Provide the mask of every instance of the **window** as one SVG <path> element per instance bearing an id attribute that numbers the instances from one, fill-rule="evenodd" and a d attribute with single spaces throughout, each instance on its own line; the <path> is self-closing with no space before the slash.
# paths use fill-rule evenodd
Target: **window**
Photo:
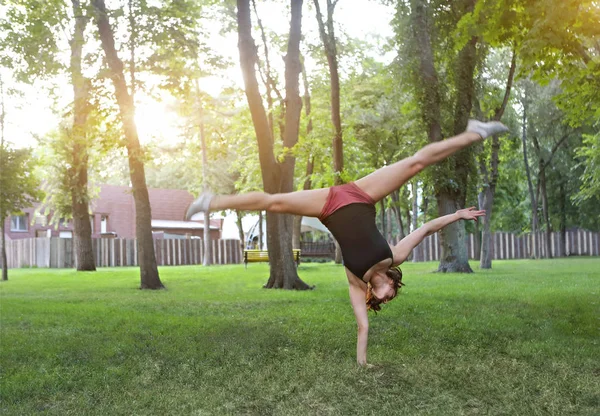
<path id="1" fill-rule="evenodd" d="M 70 231 L 60 231 L 59 233 L 59 237 L 61 238 L 65 238 L 69 239 L 72 238 L 72 232 Z"/>
<path id="2" fill-rule="evenodd" d="M 95 217 L 94 215 L 90 215 L 90 220 L 91 232 L 93 235 L 94 231 L 94 221 Z"/>
<path id="3" fill-rule="evenodd" d="M 28 214 L 23 214 L 25 215 L 11 216 L 11 231 L 23 232 L 28 230 Z"/>
<path id="4" fill-rule="evenodd" d="M 108 216 L 106 215 L 102 215 L 101 218 L 101 228 L 100 232 L 102 233 L 106 233 L 107 231 Z"/>

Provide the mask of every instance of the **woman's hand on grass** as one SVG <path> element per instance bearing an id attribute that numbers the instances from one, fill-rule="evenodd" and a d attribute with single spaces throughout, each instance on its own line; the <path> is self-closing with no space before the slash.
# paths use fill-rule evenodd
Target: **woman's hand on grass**
<path id="1" fill-rule="evenodd" d="M 368 369 L 374 368 L 374 365 L 372 364 L 370 364 L 365 361 L 366 362 L 358 362 L 358 363 L 361 368 Z"/>

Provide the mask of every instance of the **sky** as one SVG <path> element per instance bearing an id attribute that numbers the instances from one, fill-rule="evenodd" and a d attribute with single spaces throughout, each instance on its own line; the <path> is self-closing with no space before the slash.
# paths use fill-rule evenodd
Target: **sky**
<path id="1" fill-rule="evenodd" d="M 44 135 L 56 128 L 56 124 L 59 118 L 52 110 L 53 106 L 60 108 L 69 104 L 73 93 L 69 82 L 66 78 L 60 90 L 58 106 L 53 102 L 44 83 L 39 81 L 33 85 L 18 85 L 23 95 L 5 98 L 6 117 L 5 130 L 5 138 L 16 147 L 35 147 L 37 143 L 35 137 Z M 371 35 L 386 37 L 392 36 L 392 30 L 389 23 L 393 16 L 393 8 L 372 0 L 342 0 L 337 3 L 334 18 L 350 36 L 357 38 L 365 38 Z M 138 94 L 139 99 L 136 103 L 136 119 L 141 143 L 146 143 L 152 140 L 166 143 L 176 138 L 177 116 L 168 109 L 170 102 L 158 101 Z M 286 32 L 289 27 L 289 18 L 281 18 L 283 12 L 271 6 L 261 11 L 259 2 L 259 12 L 264 25 L 274 29 L 279 32 Z M 233 33 L 225 38 L 218 36 L 216 29 L 210 43 L 218 45 L 216 49 L 234 62 L 238 62 L 237 34 Z M 309 0 L 305 0 L 303 11 L 303 34 L 315 39 L 318 35 L 314 11 L 306 6 Z M 218 95 L 223 84 L 218 78 L 211 78 L 201 81 L 201 88 L 211 95 Z M 238 86 L 244 87 L 238 63 L 229 68 L 226 76 L 234 81 Z M 6 88 L 11 86 L 10 71 L 5 68 L 0 69 Z M 322 1 L 321 10 L 326 12 Z"/>

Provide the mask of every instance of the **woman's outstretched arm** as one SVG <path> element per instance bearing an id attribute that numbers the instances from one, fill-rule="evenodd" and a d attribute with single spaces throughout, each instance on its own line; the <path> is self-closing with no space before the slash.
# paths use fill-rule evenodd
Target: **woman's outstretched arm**
<path id="1" fill-rule="evenodd" d="M 475 210 L 475 207 L 462 209 L 457 211 L 453 214 L 446 215 L 435 219 L 426 223 L 416 230 L 411 233 L 394 246 L 392 247 L 393 257 L 393 266 L 403 263 L 417 245 L 422 242 L 424 238 L 438 231 L 448 225 L 462 219 L 467 220 L 477 220 L 478 217 L 485 215 L 485 210 Z"/>
<path id="2" fill-rule="evenodd" d="M 366 284 L 362 282 L 350 272 L 346 268 L 346 272 L 349 283 L 349 292 L 350 300 L 355 316 L 357 324 L 357 363 L 362 366 L 367 366 L 367 349 L 369 325 L 366 302 Z"/>

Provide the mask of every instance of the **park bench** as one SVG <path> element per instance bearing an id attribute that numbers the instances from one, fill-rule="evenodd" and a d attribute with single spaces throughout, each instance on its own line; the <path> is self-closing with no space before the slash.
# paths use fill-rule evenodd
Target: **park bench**
<path id="1" fill-rule="evenodd" d="M 269 254 L 268 250 L 259 250 L 253 249 L 255 250 L 244 250 L 244 262 L 246 269 L 248 263 L 255 262 L 269 262 Z M 296 266 L 298 266 L 300 262 L 301 249 L 293 249 L 293 255 Z"/>

